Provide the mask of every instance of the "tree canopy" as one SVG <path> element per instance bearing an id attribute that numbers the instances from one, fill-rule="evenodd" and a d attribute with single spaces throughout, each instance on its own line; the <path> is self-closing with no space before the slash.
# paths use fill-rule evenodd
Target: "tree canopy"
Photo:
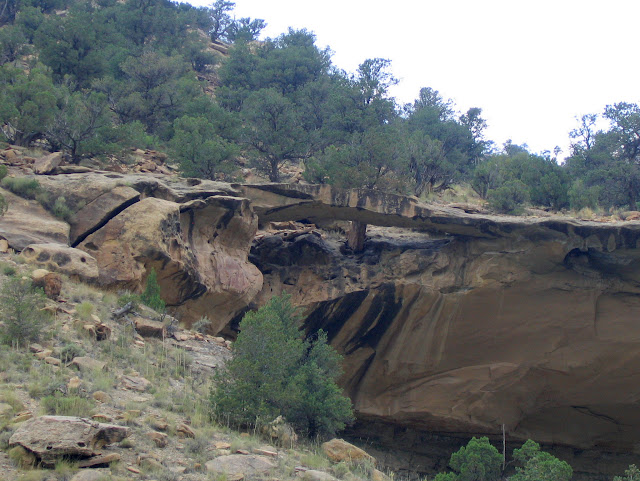
<path id="1" fill-rule="evenodd" d="M 289 165 L 301 168 L 307 181 L 346 187 L 369 188 L 427 197 L 444 192 L 461 183 L 467 184 L 498 213 L 521 213 L 526 205 L 547 209 L 637 209 L 640 193 L 640 105 L 624 101 L 608 105 L 602 112 L 583 115 L 570 135 L 573 148 L 563 163 L 558 150 L 537 153 L 508 141 L 500 149 L 484 136 L 487 126 L 481 107 L 473 106 L 460 113 L 454 103 L 432 87 L 423 87 L 413 102 L 400 106 L 392 95 L 396 80 L 390 60 L 378 57 L 364 59 L 353 73 L 342 71 L 333 64 L 330 49 L 317 47 L 315 35 L 306 29 L 290 29 L 277 37 L 257 40 L 267 22 L 261 19 L 234 16 L 235 2 L 216 0 L 207 8 L 166 0 L 25 0 L 0 2 L 0 130 L 6 142 L 26 146 L 36 143 L 52 150 L 66 150 L 75 162 L 104 154 L 116 155 L 140 144 L 171 152 L 184 175 L 211 178 L 232 178 L 238 169 L 250 164 L 272 182 L 286 181 Z"/>
<path id="2" fill-rule="evenodd" d="M 352 419 L 351 401 L 342 394 L 335 381 L 341 373 L 341 356 L 328 344 L 326 334 L 320 330 L 314 337 L 304 339 L 303 334 L 298 328 L 300 319 L 288 296 L 273 297 L 265 306 L 256 311 L 248 313 L 240 323 L 240 332 L 233 346 L 234 357 L 226 364 L 226 371 L 216 376 L 216 383 L 211 396 L 213 409 L 221 420 L 237 425 L 259 425 L 269 423 L 281 414 L 300 432 L 311 438 L 321 435 L 332 435 Z"/>

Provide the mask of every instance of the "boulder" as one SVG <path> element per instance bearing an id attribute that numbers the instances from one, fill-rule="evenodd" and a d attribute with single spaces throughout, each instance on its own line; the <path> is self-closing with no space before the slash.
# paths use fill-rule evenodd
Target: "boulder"
<path id="1" fill-rule="evenodd" d="M 122 386 L 126 389 L 132 390 L 140 392 L 145 392 L 151 386 L 151 382 L 144 378 L 139 376 L 135 376 L 123 375 L 121 380 Z"/>
<path id="2" fill-rule="evenodd" d="M 322 471 L 314 470 L 308 470 L 304 471 L 299 471 L 296 475 L 300 478 L 307 481 L 338 481 L 338 479 L 328 473 Z"/>
<path id="3" fill-rule="evenodd" d="M 34 353 L 34 354 L 37 359 L 43 360 L 51 355 L 54 352 L 50 349 L 45 349 Z"/>
<path id="4" fill-rule="evenodd" d="M 116 453 L 110 453 L 106 454 L 101 454 L 87 459 L 79 462 L 78 465 L 79 468 L 85 468 L 104 467 L 108 466 L 112 463 L 119 461 L 121 458 L 120 454 Z"/>
<path id="5" fill-rule="evenodd" d="M 132 318 L 134 323 L 137 333 L 144 337 L 152 337 L 161 338 L 165 337 L 166 333 L 164 324 L 161 322 L 148 319 L 137 316 Z"/>
<path id="6" fill-rule="evenodd" d="M 84 418 L 61 416 L 41 416 L 28 421 L 18 427 L 9 440 L 10 446 L 21 446 L 34 454 L 46 465 L 54 465 L 57 458 L 74 456 L 85 457 L 94 456 L 103 446 L 121 441 L 127 437 L 129 431 L 128 427 L 98 423 Z"/>
<path id="7" fill-rule="evenodd" d="M 63 159 L 63 152 L 55 152 L 48 155 L 46 155 L 36 160 L 33 165 L 33 169 L 34 173 L 39 174 L 49 174 L 53 172 L 61 163 Z"/>
<path id="8" fill-rule="evenodd" d="M 61 361 L 60 359 L 49 356 L 44 359 L 45 363 L 55 366 L 59 366 L 61 365 Z"/>
<path id="9" fill-rule="evenodd" d="M 147 435 L 154 443 L 158 448 L 163 448 L 167 446 L 168 444 L 168 436 L 167 434 L 155 431 L 150 431 Z"/>
<path id="10" fill-rule="evenodd" d="M 22 411 L 24 412 L 17 413 L 15 417 L 10 421 L 14 424 L 20 423 L 28 420 L 33 418 L 34 417 L 32 413 L 28 411 Z"/>
<path id="11" fill-rule="evenodd" d="M 343 461 L 350 462 L 357 462 L 368 461 L 375 464 L 375 459 L 365 451 L 352 444 L 347 442 L 342 439 L 335 438 L 322 444 L 323 451 L 329 459 L 335 462 L 339 462 Z"/>
<path id="12" fill-rule="evenodd" d="M 176 431 L 178 437 L 183 438 L 194 438 L 197 436 L 191 427 L 183 423 L 181 423 L 177 426 Z"/>
<path id="13" fill-rule="evenodd" d="M 218 457 L 206 463 L 205 465 L 207 472 L 221 475 L 225 475 L 238 479 L 245 477 L 252 477 L 267 473 L 278 466 L 274 462 L 265 456 L 232 454 Z"/>
<path id="14" fill-rule="evenodd" d="M 61 274 L 50 272 L 44 269 L 37 269 L 32 274 L 32 281 L 35 286 L 43 289 L 46 296 L 51 299 L 57 299 L 61 293 L 62 285 L 62 279 L 60 275 Z"/>
<path id="15" fill-rule="evenodd" d="M 25 247 L 20 255 L 31 264 L 40 266 L 49 270 L 65 274 L 75 280 L 80 280 L 86 282 L 95 282 L 98 278 L 98 265 L 95 259 L 87 253 L 81 250 L 58 244 L 48 243 L 50 244 L 32 244 Z"/>
<path id="16" fill-rule="evenodd" d="M 77 473 L 72 477 L 70 481 L 103 481 L 111 477 L 111 471 L 107 469 L 91 469 L 89 470 L 82 470 Z"/>
<path id="17" fill-rule="evenodd" d="M 81 371 L 85 372 L 89 372 L 99 370 L 104 370 L 106 366 L 106 363 L 86 356 L 81 356 L 73 358 L 69 365 Z"/>
<path id="18" fill-rule="evenodd" d="M 101 228 L 87 237 L 78 247 L 96 257 L 100 271 L 99 283 L 106 286 L 124 288 L 139 292 L 143 289 L 149 272 L 155 267 L 162 297 L 169 306 L 173 306 L 183 319 L 188 321 L 201 318 L 213 309 L 220 313 L 211 332 L 220 331 L 236 312 L 244 308 L 255 296 L 262 286 L 262 276 L 258 269 L 248 261 L 248 252 L 257 227 L 257 221 L 246 199 L 217 196 L 201 200 L 195 200 L 181 205 L 156 198 L 145 198 L 127 208 L 111 219 Z"/>

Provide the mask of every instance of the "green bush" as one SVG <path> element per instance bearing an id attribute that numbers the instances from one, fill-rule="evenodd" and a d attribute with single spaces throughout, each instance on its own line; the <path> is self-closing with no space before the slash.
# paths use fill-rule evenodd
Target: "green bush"
<path id="1" fill-rule="evenodd" d="M 5 324 L 0 329 L 0 339 L 3 343 L 20 345 L 37 340 L 41 333 L 43 325 L 47 319 L 46 315 L 41 312 L 45 299 L 44 293 L 39 289 L 35 289 L 29 280 L 14 277 L 7 279 L 0 290 L 0 313 Z"/>
<path id="2" fill-rule="evenodd" d="M 568 481 L 572 478 L 573 471 L 570 465 L 564 461 L 560 460 L 548 453 L 540 450 L 540 446 L 532 440 L 527 440 L 520 449 L 515 449 L 513 455 L 514 458 L 522 467 L 516 467 L 516 474 L 510 478 L 513 481 Z"/>
<path id="3" fill-rule="evenodd" d="M 586 208 L 595 209 L 598 204 L 598 200 L 601 188 L 596 186 L 587 187 L 582 180 L 578 179 L 573 183 L 568 192 L 569 202 L 572 209 L 579 210 Z"/>
<path id="4" fill-rule="evenodd" d="M 625 476 L 615 476 L 612 481 L 640 481 L 640 471 L 635 464 L 631 464 L 625 472 Z"/>
<path id="5" fill-rule="evenodd" d="M 76 312 L 79 318 L 84 321 L 88 321 L 91 320 L 91 316 L 95 313 L 95 307 L 90 301 L 84 301 L 77 305 L 76 306 Z"/>
<path id="6" fill-rule="evenodd" d="M 56 200 L 51 210 L 54 216 L 55 216 L 68 222 L 72 216 L 73 212 L 67 205 L 65 197 L 59 196 Z"/>
<path id="7" fill-rule="evenodd" d="M 304 340 L 297 326 L 299 321 L 296 309 L 291 305 L 288 296 L 272 298 L 267 305 L 255 312 L 248 313 L 240 323 L 240 333 L 234 345 L 234 357 L 227 364 L 227 371 L 216 376 L 216 384 L 211 395 L 212 408 L 220 420 L 237 425 L 260 425 L 271 421 L 281 414 L 299 431 L 312 438 L 318 435 L 330 435 L 343 428 L 353 418 L 350 400 L 342 394 L 335 381 L 341 373 L 341 357 L 327 342 L 326 333 L 319 332 L 315 341 Z"/>
<path id="8" fill-rule="evenodd" d="M 49 193 L 41 190 L 35 195 L 35 200 L 39 202 L 44 208 L 58 218 L 67 221 L 71 219 L 73 212 L 67 204 L 66 200 L 63 196 L 57 197 L 55 201 L 53 201 Z"/>
<path id="9" fill-rule="evenodd" d="M 202 334 L 206 334 L 208 333 L 211 326 L 212 322 L 208 317 L 205 316 L 201 318 L 201 319 L 194 323 L 192 328 L 197 332 Z"/>
<path id="10" fill-rule="evenodd" d="M 143 303 L 149 307 L 157 311 L 162 311 L 165 307 L 165 303 L 160 294 L 160 288 L 157 279 L 157 275 L 155 270 L 153 267 L 147 278 L 145 289 L 142 295 L 140 296 Z"/>
<path id="11" fill-rule="evenodd" d="M 133 293 L 129 291 L 126 291 L 120 295 L 117 300 L 117 305 L 120 307 L 124 307 L 126 304 L 131 303 L 133 304 L 133 310 L 137 309 L 141 301 L 141 296 Z"/>
<path id="12" fill-rule="evenodd" d="M 72 361 L 76 357 L 85 356 L 85 350 L 77 344 L 69 343 L 62 348 L 60 352 L 60 358 L 64 363 L 68 363 Z"/>
<path id="13" fill-rule="evenodd" d="M 435 477 L 435 481 L 498 481 L 501 477 L 503 458 L 496 448 L 491 445 L 487 437 L 477 438 L 473 437 L 466 446 L 461 447 L 457 452 L 452 454 L 449 465 L 455 472 L 451 473 L 440 473 Z"/>
<path id="14" fill-rule="evenodd" d="M 512 180 L 507 182 L 500 187 L 496 189 L 489 191 L 488 196 L 489 205 L 494 211 L 505 214 L 512 214 L 516 215 L 522 213 L 524 204 L 529 201 L 529 195 L 527 186 L 522 182 L 518 180 Z"/>
<path id="15" fill-rule="evenodd" d="M 0 217 L 5 215 L 4 214 L 7 212 L 8 208 L 8 203 L 3 195 L 0 194 Z"/>
<path id="16" fill-rule="evenodd" d="M 497 481 L 501 479 L 502 471 L 503 457 L 494 446 L 490 444 L 487 437 L 477 438 L 473 437 L 469 443 L 451 456 L 449 465 L 455 472 L 440 473 L 435 477 L 435 481 Z M 550 454 L 540 450 L 540 446 L 532 440 L 527 440 L 520 449 L 515 449 L 513 455 L 514 461 L 520 465 L 516 467 L 516 474 L 510 477 L 510 481 L 569 481 L 572 475 L 572 469 L 568 463 L 559 460 Z M 620 479 L 613 481 L 634 481 L 638 478 Z"/>
<path id="17" fill-rule="evenodd" d="M 11 277 L 15 275 L 17 271 L 16 272 L 16 268 L 10 265 L 3 265 L 2 267 L 2 271 L 4 275 Z"/>
<path id="18" fill-rule="evenodd" d="M 4 179 L 7 176 L 8 172 L 8 167 L 5 165 L 4 164 L 0 164 L 0 180 Z"/>
<path id="19" fill-rule="evenodd" d="M 1 182 L 2 186 L 8 189 L 15 194 L 26 199 L 35 199 L 37 195 L 41 192 L 41 186 L 37 180 L 24 177 L 4 177 Z"/>

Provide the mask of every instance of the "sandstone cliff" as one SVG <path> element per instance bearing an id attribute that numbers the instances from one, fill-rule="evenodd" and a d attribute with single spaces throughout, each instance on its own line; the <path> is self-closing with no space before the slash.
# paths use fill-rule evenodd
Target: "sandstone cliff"
<path id="1" fill-rule="evenodd" d="M 339 191 L 325 186 L 233 185 L 193 180 L 171 181 L 153 176 L 90 173 L 40 177 L 42 185 L 55 195 L 64 195 L 75 208 L 68 232 L 59 226 L 47 237 L 36 228 L 20 235 L 17 224 L 0 224 L 0 232 L 16 250 L 31 244 L 61 240 L 95 258 L 101 285 L 140 290 L 152 266 L 156 269 L 164 298 L 177 315 L 188 321 L 206 314 L 215 321 L 215 331 L 226 329 L 247 310 L 286 290 L 305 313 L 304 328 L 310 332 L 322 328 L 345 357 L 343 385 L 354 402 L 359 418 L 441 432 L 479 434 L 500 432 L 503 423 L 509 440 L 526 439 L 575 447 L 638 452 L 636 432 L 640 426 L 636 386 L 640 373 L 640 272 L 640 222 L 598 223 L 559 217 L 525 218 L 468 214 L 459 209 L 424 204 L 412 198 L 358 191 Z M 347 245 L 344 220 L 357 223 L 356 240 Z"/>
<path id="2" fill-rule="evenodd" d="M 498 433 L 503 423 L 510 437 L 576 446 L 634 450 L 638 425 L 636 389 L 640 364 L 640 333 L 637 320 L 640 313 L 638 241 L 640 224 L 581 222 L 565 218 L 516 218 L 469 215 L 453 209 L 422 205 L 409 199 L 387 201 L 352 191 L 348 200 L 340 204 L 332 192 L 315 193 L 301 201 L 299 192 L 270 189 L 272 208 L 257 209 L 266 220 L 298 217 L 320 223 L 327 218 L 318 204 L 327 203 L 334 217 L 418 228 L 414 232 L 374 228 L 361 253 L 343 253 L 332 239 L 308 234 L 286 241 L 276 234 L 262 238 L 253 248 L 251 260 L 262 270 L 268 291 L 286 290 L 307 311 L 305 326 L 310 331 L 323 328 L 346 358 L 343 382 L 360 416 L 431 430 L 450 432 Z M 305 213 L 287 217 L 286 211 Z"/>

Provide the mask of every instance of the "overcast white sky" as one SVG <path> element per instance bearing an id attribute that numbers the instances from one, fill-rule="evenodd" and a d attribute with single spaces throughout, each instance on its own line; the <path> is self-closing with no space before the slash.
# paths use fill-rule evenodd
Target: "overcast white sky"
<path id="1" fill-rule="evenodd" d="M 640 99 L 637 22 L 640 17 L 640 3 L 636 0 L 539 0 L 534 2 L 521 0 L 330 0 L 316 1 L 292 0 L 236 0 L 235 16 L 261 18 L 269 24 L 263 35 L 274 37 L 292 28 L 306 28 L 316 34 L 318 47 L 328 46 L 334 51 L 333 63 L 351 73 L 366 58 L 382 57 L 392 60 L 392 72 L 401 81 L 392 93 L 400 103 L 411 102 L 416 98 L 421 87 L 430 87 L 440 91 L 443 96 L 454 100 L 460 112 L 472 107 L 480 107 L 489 124 L 486 137 L 500 144 L 510 138 L 517 144 L 527 143 L 533 151 L 552 150 L 558 144 L 567 155 L 569 131 L 576 126 L 575 117 L 587 113 L 600 113 L 607 104 L 623 101 L 638 103 Z M 212 0 L 189 0 L 193 5 L 210 5 Z"/>

